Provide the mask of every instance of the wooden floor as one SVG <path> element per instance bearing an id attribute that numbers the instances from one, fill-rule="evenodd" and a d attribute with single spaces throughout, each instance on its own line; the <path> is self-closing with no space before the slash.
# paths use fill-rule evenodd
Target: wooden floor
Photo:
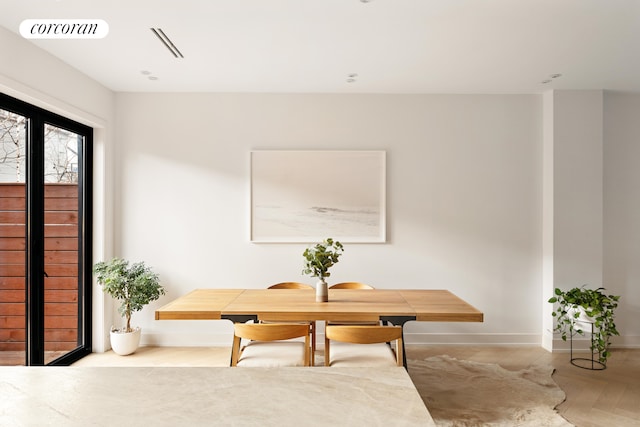
<path id="1" fill-rule="evenodd" d="M 551 364 L 557 370 L 552 377 L 565 392 L 568 398 L 556 410 L 577 427 L 611 427 L 640 426 L 640 349 L 614 349 L 606 370 L 596 371 L 582 369 L 569 364 L 569 353 L 550 353 L 539 347 L 480 347 L 458 346 L 428 346 L 408 345 L 406 349 L 408 359 L 420 359 L 445 354 L 456 358 L 486 363 L 496 363 L 509 370 L 523 369 L 533 364 Z M 73 366 L 228 366 L 230 354 L 229 348 L 142 347 L 130 356 L 118 356 L 111 352 L 88 355 Z M 319 363 L 322 359 L 321 351 L 315 356 Z"/>

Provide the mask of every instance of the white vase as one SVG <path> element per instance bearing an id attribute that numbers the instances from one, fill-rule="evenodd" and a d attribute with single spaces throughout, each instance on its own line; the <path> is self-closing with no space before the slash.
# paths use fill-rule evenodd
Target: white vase
<path id="1" fill-rule="evenodd" d="M 110 334 L 111 346 L 112 350 L 117 354 L 123 356 L 131 354 L 135 352 L 139 346 L 141 331 L 141 327 L 136 327 L 133 332 L 122 332 L 118 330 L 111 330 Z"/>
<path id="2" fill-rule="evenodd" d="M 320 278 L 320 279 L 316 284 L 316 302 L 328 302 L 328 287 L 327 282 L 323 279 L 325 278 Z"/>

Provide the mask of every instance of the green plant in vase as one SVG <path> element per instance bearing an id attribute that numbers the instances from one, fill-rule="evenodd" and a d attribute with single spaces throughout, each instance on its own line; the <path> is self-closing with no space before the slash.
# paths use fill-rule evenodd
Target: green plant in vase
<path id="1" fill-rule="evenodd" d="M 589 289 L 584 286 L 565 291 L 555 288 L 555 296 L 549 299 L 549 303 L 558 304 L 552 314 L 556 319 L 554 331 L 560 333 L 564 342 L 568 337 L 577 334 L 584 335 L 583 323 L 593 323 L 593 333 L 591 339 L 591 351 L 598 354 L 598 361 L 604 365 L 611 354 L 610 349 L 610 338 L 614 335 L 619 335 L 614 321 L 615 313 L 620 296 L 604 294 L 605 288 Z"/>
<path id="2" fill-rule="evenodd" d="M 321 302 L 328 302 L 328 295 L 327 285 L 325 278 L 330 276 L 329 269 L 334 265 L 339 262 L 339 258 L 342 254 L 344 250 L 343 246 L 339 241 L 335 241 L 331 238 L 324 239 L 324 241 L 306 249 L 303 253 L 304 261 L 304 267 L 301 273 L 313 277 L 318 277 L 319 281 L 316 285 L 316 301 Z"/>

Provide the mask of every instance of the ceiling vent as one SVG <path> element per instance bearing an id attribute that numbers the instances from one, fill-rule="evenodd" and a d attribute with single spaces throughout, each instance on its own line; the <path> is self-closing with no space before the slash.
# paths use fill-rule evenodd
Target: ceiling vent
<path id="1" fill-rule="evenodd" d="M 173 54 L 175 58 L 184 58 L 183 54 L 180 51 L 171 40 L 163 31 L 162 29 L 158 28 L 151 28 L 151 30 L 171 53 Z"/>

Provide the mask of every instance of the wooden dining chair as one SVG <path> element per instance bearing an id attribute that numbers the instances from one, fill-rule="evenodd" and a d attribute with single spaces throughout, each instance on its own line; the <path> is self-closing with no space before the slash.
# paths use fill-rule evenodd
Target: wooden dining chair
<path id="1" fill-rule="evenodd" d="M 331 289 L 354 289 L 371 290 L 376 289 L 372 286 L 364 283 L 358 282 L 342 282 L 333 285 L 328 288 Z M 375 321 L 333 321 L 329 320 L 326 324 L 338 324 L 361 325 L 376 325 L 381 322 Z"/>
<path id="2" fill-rule="evenodd" d="M 338 367 L 367 367 L 390 366 L 403 366 L 403 334 L 401 326 L 359 325 L 328 325 L 325 329 L 325 366 Z M 391 342 L 395 342 L 394 346 L 390 345 Z"/>
<path id="3" fill-rule="evenodd" d="M 231 367 L 273 367 L 296 366 L 310 366 L 311 362 L 310 343 L 310 324 L 300 323 L 234 323 L 234 337 L 232 346 Z M 292 339 L 304 337 L 304 341 L 296 341 Z M 243 346 L 243 340 L 249 341 Z"/>
<path id="4" fill-rule="evenodd" d="M 282 282 L 269 286 L 268 289 L 314 289 L 313 286 L 307 284 L 296 282 Z"/>
<path id="5" fill-rule="evenodd" d="M 269 286 L 268 289 L 312 289 L 310 290 L 316 289 L 312 286 L 307 284 L 296 282 L 282 282 Z M 311 327 L 311 347 L 312 355 L 315 354 L 316 346 L 316 327 L 317 325 L 315 321 L 307 322 L 304 323 L 310 323 Z M 288 323 L 283 321 L 263 321 L 263 323 Z M 312 356 L 312 366 L 314 363 L 314 357 Z"/>
<path id="6" fill-rule="evenodd" d="M 375 289 L 373 286 L 366 284 L 358 282 L 342 282 L 330 286 L 329 289 Z"/>

